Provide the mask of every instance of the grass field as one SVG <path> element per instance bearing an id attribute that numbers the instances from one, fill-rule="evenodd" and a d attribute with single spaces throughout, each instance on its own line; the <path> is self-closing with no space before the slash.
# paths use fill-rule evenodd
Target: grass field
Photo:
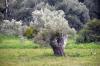
<path id="1" fill-rule="evenodd" d="M 67 49 L 65 50 L 66 54 L 66 56 L 64 57 L 59 57 L 53 56 L 52 51 L 51 49 L 0 49 L 0 66 L 100 66 L 99 59 L 100 61 L 100 58 L 96 59 L 95 55 L 91 54 L 90 51 L 92 50 L 88 49 Z M 100 52 L 98 53 L 100 56 Z M 97 50 L 100 51 L 99 49 Z"/>
<path id="2" fill-rule="evenodd" d="M 69 40 L 65 49 L 65 52 L 66 56 L 62 57 L 57 57 L 53 55 L 53 52 L 51 48 L 47 48 L 41 47 L 37 44 L 34 43 L 30 40 L 26 40 L 26 38 L 23 42 L 21 41 L 17 38 L 12 37 L 10 38 L 3 38 L 1 42 L 0 43 L 0 66 L 100 66 L 100 45 L 94 43 L 84 44 L 74 44 L 76 43 L 72 40 Z"/>

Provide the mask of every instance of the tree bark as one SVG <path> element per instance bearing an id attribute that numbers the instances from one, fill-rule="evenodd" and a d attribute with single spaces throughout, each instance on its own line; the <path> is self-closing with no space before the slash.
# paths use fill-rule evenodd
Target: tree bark
<path id="1" fill-rule="evenodd" d="M 50 41 L 50 44 L 53 50 L 55 56 L 64 56 L 65 54 L 64 53 L 64 49 L 63 44 L 64 46 L 64 40 L 62 35 L 56 35 L 58 36 L 53 36 Z"/>
<path id="2" fill-rule="evenodd" d="M 62 47 L 54 47 L 52 48 L 55 56 L 64 56 L 65 55 L 64 52 L 64 48 Z"/>

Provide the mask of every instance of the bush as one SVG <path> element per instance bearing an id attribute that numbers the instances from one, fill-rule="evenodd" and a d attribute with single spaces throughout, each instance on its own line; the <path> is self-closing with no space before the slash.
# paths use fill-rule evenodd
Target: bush
<path id="1" fill-rule="evenodd" d="M 78 36 L 76 40 L 78 42 L 84 42 L 82 43 L 87 42 L 100 42 L 100 20 L 95 19 L 93 20 L 92 20 L 86 24 L 84 28 L 80 31 Z"/>
<path id="2" fill-rule="evenodd" d="M 1 25 L 1 29 L 0 33 L 7 35 L 19 35 L 19 31 L 22 29 L 20 29 L 22 25 L 22 22 L 21 21 L 17 21 L 13 19 L 11 21 L 7 20 L 4 20 L 2 24 Z"/>
<path id="3" fill-rule="evenodd" d="M 33 29 L 30 27 L 28 27 L 25 32 L 24 35 L 25 36 L 28 38 L 32 38 Z"/>
<path id="4" fill-rule="evenodd" d="M 34 28 L 29 26 L 30 27 L 27 27 L 24 33 L 24 37 L 25 36 L 30 39 L 31 38 L 35 37 L 35 35 L 36 35 L 38 31 Z"/>

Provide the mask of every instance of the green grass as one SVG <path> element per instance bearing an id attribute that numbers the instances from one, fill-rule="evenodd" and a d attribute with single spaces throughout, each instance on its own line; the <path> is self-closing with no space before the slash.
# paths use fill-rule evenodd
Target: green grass
<path id="1" fill-rule="evenodd" d="M 65 50 L 66 56 L 64 57 L 59 57 L 53 56 L 53 53 L 51 49 L 0 49 L 0 66 L 99 66 L 100 64 L 99 62 L 100 58 L 99 56 L 99 59 L 96 59 L 95 55 L 91 54 L 91 50 L 89 49 L 67 49 Z M 100 52 L 98 52 L 97 56 L 98 55 L 100 55 Z M 100 51 L 100 49 L 96 49 L 98 50 L 96 51 Z M 78 53 L 80 55 L 77 55 L 77 51 Z"/>
<path id="2" fill-rule="evenodd" d="M 32 42 L 32 40 L 23 39 L 25 40 L 21 41 L 18 37 L 16 38 L 17 37 L 12 37 L 7 39 L 7 38 L 8 37 L 4 38 L 3 38 L 1 43 L 0 41 L 0 49 L 4 49 L 2 48 L 6 49 L 4 48 L 8 49 L 11 48 L 15 49 L 19 48 L 20 49 L 31 48 L 29 49 L 34 48 L 38 48 L 42 47 L 38 44 Z M 98 43 L 86 43 L 80 44 L 76 44 L 74 40 L 69 40 L 66 46 L 67 49 L 71 49 L 75 48 L 80 49 L 90 49 L 94 48 L 95 49 L 99 49 L 100 48 L 100 44 Z"/>
<path id="3" fill-rule="evenodd" d="M 26 40 L 21 41 L 20 39 L 11 39 L 7 40 L 9 39 L 5 39 L 1 42 L 3 43 L 0 43 L 0 49 L 7 48 L 5 49 L 14 48 L 14 49 L 19 48 L 19 49 L 22 48 L 20 49 L 25 48 L 39 48 L 40 46 L 39 45 L 34 43 L 30 40 L 24 39 Z"/>
<path id="4" fill-rule="evenodd" d="M 100 49 L 100 43 L 94 43 L 96 42 L 88 43 L 76 43 L 75 40 L 69 40 L 66 46 L 66 48 L 70 49 L 74 48 L 81 49 L 94 49 L 92 48 L 96 49 Z"/>
<path id="5" fill-rule="evenodd" d="M 65 55 L 67 56 L 61 57 L 57 57 L 53 55 L 53 52 L 51 48 L 46 48 L 42 47 L 39 45 L 34 43 L 30 40 L 25 39 L 24 41 L 20 41 L 18 37 L 14 36 L 4 36 L 6 37 L 1 36 L 0 37 L 3 37 L 1 38 L 0 47 L 0 66 L 100 66 L 100 44 L 98 43 L 91 43 L 79 44 L 75 44 L 75 41 L 71 40 L 68 41 L 65 51 Z"/>
<path id="6" fill-rule="evenodd" d="M 26 40 L 28 39 L 21 40 L 19 37 L 15 36 L 7 36 L 9 35 L 3 36 L 5 35 L 0 34 L 0 49 L 4 49 L 2 48 L 6 49 L 4 48 L 8 49 L 11 48 L 15 49 L 20 48 L 18 49 L 29 48 L 39 48 L 40 47 L 39 44 L 36 44 L 31 41 L 33 40 Z"/>

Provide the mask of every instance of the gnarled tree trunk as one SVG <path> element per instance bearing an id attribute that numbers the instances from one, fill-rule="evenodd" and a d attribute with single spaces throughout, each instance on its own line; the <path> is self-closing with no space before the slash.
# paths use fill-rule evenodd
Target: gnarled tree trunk
<path id="1" fill-rule="evenodd" d="M 50 44 L 53 50 L 54 54 L 54 55 L 59 56 L 64 56 L 65 54 L 64 53 L 64 49 L 63 44 L 64 46 L 64 40 L 62 35 L 58 34 L 59 35 L 52 36 L 50 42 Z"/>

